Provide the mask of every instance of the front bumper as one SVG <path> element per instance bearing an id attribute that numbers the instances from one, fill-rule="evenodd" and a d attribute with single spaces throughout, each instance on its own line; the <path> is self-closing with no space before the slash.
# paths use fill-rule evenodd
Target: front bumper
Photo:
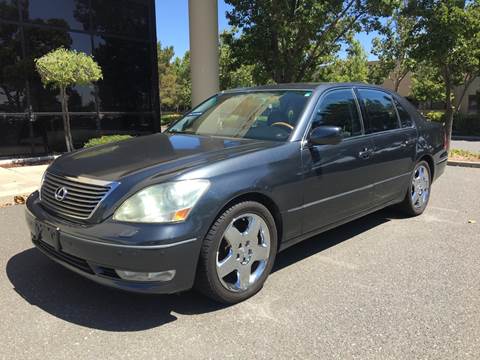
<path id="1" fill-rule="evenodd" d="M 152 228 L 152 224 L 108 224 L 108 228 L 112 229 L 112 233 L 106 236 L 105 231 L 105 224 L 81 225 L 66 222 L 53 216 L 40 207 L 37 191 L 27 199 L 26 220 L 31 233 L 33 244 L 42 252 L 56 262 L 77 273 L 98 283 L 123 290 L 144 293 L 173 293 L 189 289 L 193 286 L 200 247 L 201 239 L 188 231 L 188 227 L 182 226 L 177 227 L 167 226 L 165 231 L 159 231 Z M 171 280 L 166 282 L 132 281 L 123 280 L 116 274 L 115 269 L 143 272 L 158 272 L 172 270 L 176 271 L 175 277 Z M 45 236 L 45 229 L 56 231 L 53 243 L 50 236 Z M 158 239 L 151 239 L 154 235 L 165 237 L 165 233 L 169 234 L 168 238 Z M 118 235 L 118 242 L 113 238 L 112 234 Z M 137 241 L 145 237 L 141 244 Z M 163 225 L 153 225 L 158 227 Z"/>

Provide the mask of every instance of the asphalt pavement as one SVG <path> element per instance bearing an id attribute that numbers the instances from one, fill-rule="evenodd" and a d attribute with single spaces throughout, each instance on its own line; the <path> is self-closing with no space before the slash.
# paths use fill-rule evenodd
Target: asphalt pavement
<path id="1" fill-rule="evenodd" d="M 479 359 L 480 348 L 480 169 L 448 167 L 445 175 L 435 183 L 429 208 L 421 217 L 405 218 L 392 209 L 383 210 L 306 241 L 280 254 L 275 268 L 262 291 L 255 297 L 235 306 L 220 306 L 192 291 L 172 296 L 143 296 L 119 292 L 95 284 L 56 265 L 32 247 L 23 217 L 23 205 L 0 209 L 0 359 L 110 359 L 131 358 L 216 359 L 282 358 L 318 359 Z"/>

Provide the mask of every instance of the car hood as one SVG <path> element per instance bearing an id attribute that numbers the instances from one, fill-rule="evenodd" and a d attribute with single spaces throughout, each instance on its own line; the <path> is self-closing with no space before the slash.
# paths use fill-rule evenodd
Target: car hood
<path id="1" fill-rule="evenodd" d="M 276 142 L 246 139 L 238 139 L 178 134 L 159 133 L 81 150 L 61 156 L 51 165 L 50 170 L 63 175 L 91 177 L 111 181 L 115 181 L 147 169 L 152 170 L 157 175 L 164 175 L 211 163 L 280 144 Z"/>

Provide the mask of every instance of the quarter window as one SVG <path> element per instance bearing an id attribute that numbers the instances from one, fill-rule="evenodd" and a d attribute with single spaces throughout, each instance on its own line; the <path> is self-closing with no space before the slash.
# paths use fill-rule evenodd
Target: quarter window
<path id="1" fill-rule="evenodd" d="M 342 136 L 345 138 L 362 134 L 360 118 L 353 93 L 353 91 L 349 89 L 344 90 L 337 90 L 327 93 L 315 110 L 314 117 L 312 121 L 312 129 L 313 129 L 319 126 L 336 126 L 342 128 Z"/>
<path id="2" fill-rule="evenodd" d="M 395 99 L 395 104 L 400 120 L 402 128 L 406 128 L 411 127 L 413 126 L 413 122 L 411 117 L 410 115 L 400 103 L 396 100 Z"/>
<path id="3" fill-rule="evenodd" d="M 358 91 L 366 113 L 365 133 L 374 133 L 399 128 L 399 124 L 396 112 L 391 98 L 388 94 L 381 91 L 362 89 Z"/>

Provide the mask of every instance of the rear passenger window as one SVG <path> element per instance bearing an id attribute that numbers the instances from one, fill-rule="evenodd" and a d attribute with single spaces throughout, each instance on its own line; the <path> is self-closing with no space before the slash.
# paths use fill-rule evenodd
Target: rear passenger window
<path id="1" fill-rule="evenodd" d="M 400 120 L 402 128 L 406 128 L 414 126 L 413 125 L 413 121 L 410 115 L 400 103 L 396 100 L 394 100 L 395 104 Z"/>
<path id="2" fill-rule="evenodd" d="M 399 124 L 396 112 L 391 98 L 388 94 L 381 91 L 361 89 L 359 91 L 360 98 L 363 103 L 366 112 L 365 131 L 367 133 L 374 133 L 399 128 Z"/>
<path id="3" fill-rule="evenodd" d="M 360 119 L 357 107 L 353 93 L 353 91 L 349 89 L 344 90 L 335 90 L 325 95 L 316 109 L 314 115 L 312 122 L 312 129 L 319 126 L 336 126 L 342 128 L 342 136 L 345 138 L 362 134 Z"/>

